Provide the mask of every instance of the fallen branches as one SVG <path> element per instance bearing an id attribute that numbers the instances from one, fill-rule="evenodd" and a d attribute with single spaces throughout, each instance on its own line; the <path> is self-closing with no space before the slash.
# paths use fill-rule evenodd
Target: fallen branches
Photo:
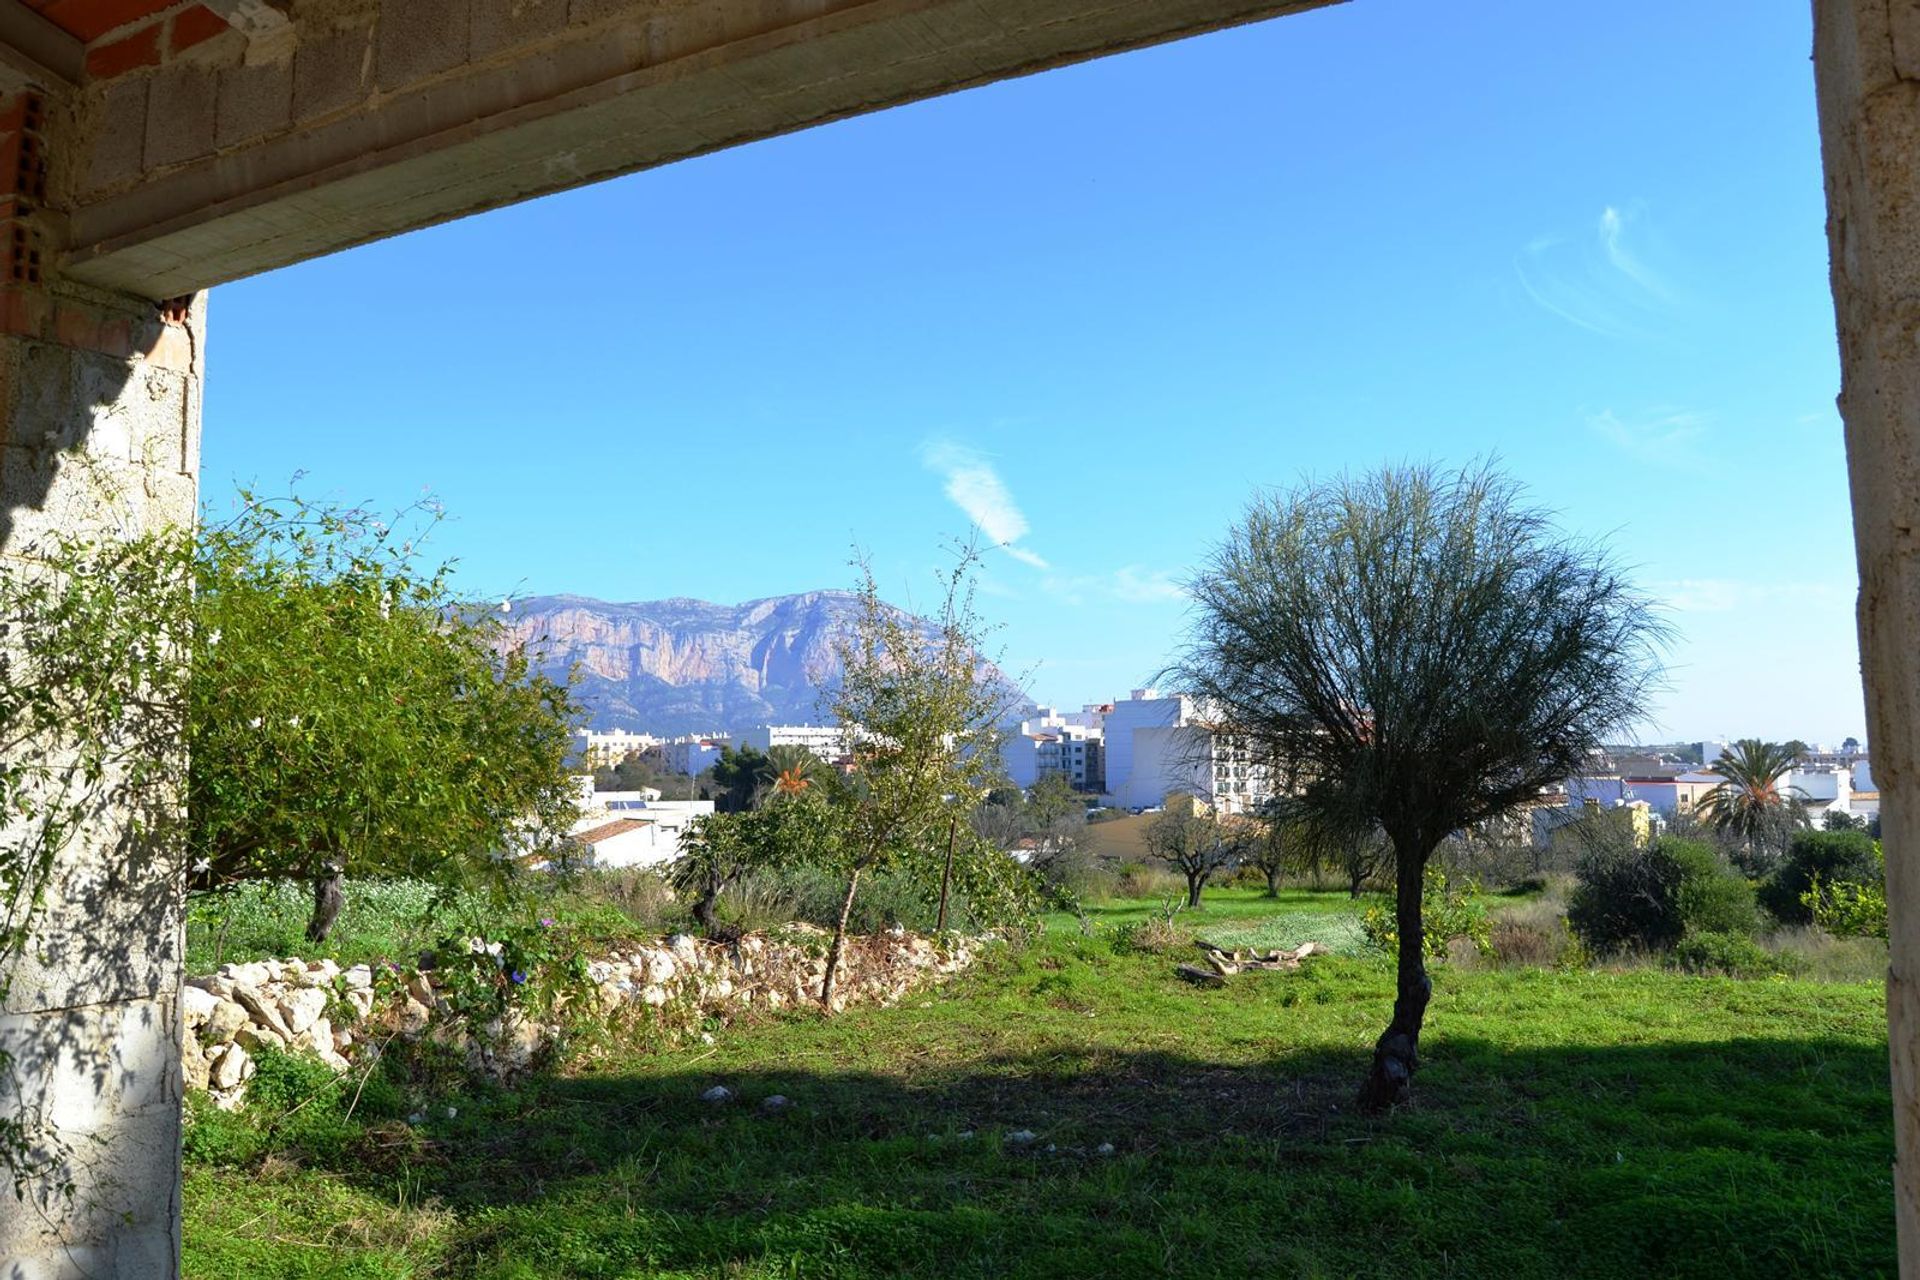
<path id="1" fill-rule="evenodd" d="M 1223 987 L 1230 976 L 1249 971 L 1296 971 L 1307 957 L 1326 951 L 1311 940 L 1290 951 L 1278 949 L 1262 952 L 1245 949 L 1229 950 L 1203 940 L 1197 942 L 1207 963 L 1205 967 L 1185 963 L 1176 968 L 1176 974 L 1182 979 L 1203 987 Z"/>

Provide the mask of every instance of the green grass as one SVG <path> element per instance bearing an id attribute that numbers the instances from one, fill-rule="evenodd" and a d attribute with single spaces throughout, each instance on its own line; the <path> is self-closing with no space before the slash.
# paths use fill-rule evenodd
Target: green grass
<path id="1" fill-rule="evenodd" d="M 1173 956 L 1144 954 L 1061 921 L 1043 941 L 898 1009 L 857 1011 L 831 1021 L 807 1014 L 724 1032 L 713 1046 L 615 1058 L 511 1092 L 438 1099 L 426 1126 L 373 1123 L 348 1153 L 293 1152 L 232 1168 L 193 1165 L 186 1188 L 186 1274 L 195 1277 L 481 1277 L 493 1280 L 675 1276 L 1421 1276 L 1870 1276 L 1894 1273 L 1890 1115 L 1882 993 L 1871 984 L 1701 979 L 1665 972 L 1441 971 L 1413 1105 L 1387 1118 L 1357 1117 L 1348 1106 L 1392 996 L 1389 969 L 1375 957 L 1328 957 L 1292 974 L 1248 975 L 1215 992 L 1176 981 Z M 1352 919 L 1341 900 L 1263 902 L 1227 892 L 1193 921 L 1203 932 Z M 698 1099 L 715 1082 L 737 1090 L 738 1102 L 717 1109 Z M 776 1092 L 794 1101 L 785 1115 L 758 1116 L 755 1104 Z M 1097 912 L 1104 925 L 1153 909 L 1140 903 Z M 1001 1140 L 1021 1128 L 1039 1136 L 1019 1151 Z"/>

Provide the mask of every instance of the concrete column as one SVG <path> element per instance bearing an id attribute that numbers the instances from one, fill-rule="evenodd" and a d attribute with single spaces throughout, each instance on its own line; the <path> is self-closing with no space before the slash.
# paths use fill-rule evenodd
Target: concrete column
<path id="1" fill-rule="evenodd" d="M 1902 1277 L 1920 1277 L 1920 707 L 1920 7 L 1907 0 L 1815 0 L 1815 65 L 1828 202 L 1831 273 L 1842 362 L 1841 410 L 1845 425 L 1860 584 L 1858 616 L 1874 773 L 1880 788 L 1892 943 L 1887 992 L 1896 1148 L 1895 1191 Z"/>
<path id="2" fill-rule="evenodd" d="M 12 1073 L 0 1076 L 0 1118 L 20 1118 L 50 1160 L 19 1201 L 0 1183 L 0 1274 L 11 1280 L 162 1278 L 178 1274 L 180 1237 L 180 995 L 183 943 L 179 850 L 135 837 L 110 777 L 97 790 L 93 821 L 63 852 L 0 1011 L 0 1046 L 14 1057 Z M 205 308 L 198 298 L 168 307 L 61 284 L 30 281 L 0 284 L 0 565 L 32 573 L 36 541 L 52 531 L 112 538 L 194 520 Z"/>

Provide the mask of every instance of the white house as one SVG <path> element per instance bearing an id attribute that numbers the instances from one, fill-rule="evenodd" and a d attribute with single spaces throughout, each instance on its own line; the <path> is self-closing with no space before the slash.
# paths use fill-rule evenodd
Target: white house
<path id="1" fill-rule="evenodd" d="M 569 838 L 576 847 L 575 861 L 579 864 L 600 867 L 655 866 L 669 862 L 680 853 L 682 839 L 694 819 L 715 812 L 713 801 L 654 801 L 623 802 L 620 809 L 601 808 L 585 814 L 575 823 Z"/>
<path id="2" fill-rule="evenodd" d="M 751 746 L 764 753 L 776 746 L 801 746 L 826 763 L 833 763 L 850 754 L 846 731 L 839 725 L 763 725 L 747 730 L 739 736 L 743 746 Z"/>

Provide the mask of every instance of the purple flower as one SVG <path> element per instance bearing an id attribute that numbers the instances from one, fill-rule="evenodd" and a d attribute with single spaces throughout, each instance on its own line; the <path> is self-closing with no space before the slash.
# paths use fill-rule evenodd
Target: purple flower
<path id="1" fill-rule="evenodd" d="M 540 927 L 545 928 L 553 928 L 556 923 L 555 919 L 542 917 L 538 922 Z"/>
<path id="2" fill-rule="evenodd" d="M 527 979 L 527 975 L 524 971 L 516 969 L 510 975 L 510 981 L 515 984 L 524 984 Z"/>

